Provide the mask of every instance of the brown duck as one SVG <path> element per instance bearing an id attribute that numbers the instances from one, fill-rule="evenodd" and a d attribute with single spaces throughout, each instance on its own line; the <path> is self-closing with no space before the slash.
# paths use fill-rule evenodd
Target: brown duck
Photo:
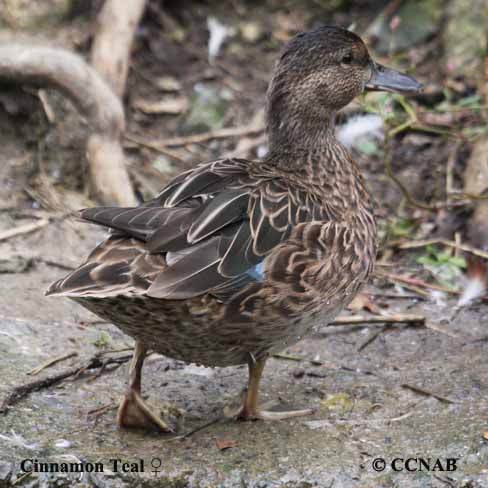
<path id="1" fill-rule="evenodd" d="M 136 342 L 128 390 L 118 412 L 119 426 L 172 430 L 171 426 L 150 410 L 141 397 L 141 370 L 147 349 L 176 359 L 213 367 L 249 364 L 249 381 L 236 416 L 243 419 L 278 419 L 309 413 L 311 409 L 276 413 L 258 408 L 259 383 L 267 357 L 295 343 L 316 328 L 328 324 L 354 296 L 373 269 L 376 250 L 376 229 L 371 200 L 357 165 L 334 136 L 334 115 L 366 89 L 417 93 L 422 86 L 411 77 L 374 63 L 360 37 L 342 28 L 327 26 L 292 37 L 280 55 L 267 94 L 267 130 L 270 151 L 263 160 L 221 159 L 200 164 L 172 180 L 157 197 L 136 208 L 101 207 L 81 210 L 81 219 L 111 228 L 110 236 L 93 251 L 83 265 L 48 288 L 47 295 L 68 296 L 134 338 Z"/>

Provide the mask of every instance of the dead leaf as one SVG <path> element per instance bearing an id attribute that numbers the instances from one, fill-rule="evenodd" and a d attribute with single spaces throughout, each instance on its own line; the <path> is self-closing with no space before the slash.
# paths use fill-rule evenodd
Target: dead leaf
<path id="1" fill-rule="evenodd" d="M 155 101 L 152 101 L 144 99 L 136 99 L 132 102 L 133 107 L 147 114 L 173 114 L 175 115 L 183 113 L 187 111 L 189 107 L 189 103 L 187 97 L 176 97 L 172 98 L 167 98 Z"/>
<path id="2" fill-rule="evenodd" d="M 483 435 L 484 440 L 488 441 L 488 431 L 484 431 L 486 432 L 483 432 L 482 437 Z"/>
<path id="3" fill-rule="evenodd" d="M 379 306 L 372 302 L 369 295 L 365 293 L 359 293 L 350 303 L 346 308 L 352 311 L 357 312 L 363 309 L 367 310 L 373 314 L 381 315 L 385 313 Z"/>
<path id="4" fill-rule="evenodd" d="M 240 443 L 236 440 L 231 439 L 227 438 L 222 438 L 224 439 L 218 439 L 216 440 L 216 444 L 219 450 L 225 450 L 230 448 L 237 447 Z"/>
<path id="5" fill-rule="evenodd" d="M 335 410 L 343 412 L 348 412 L 352 410 L 354 406 L 354 402 L 351 398 L 347 393 L 340 393 L 333 395 L 329 395 L 327 398 L 320 401 L 320 406 L 331 410 Z"/>
<path id="6" fill-rule="evenodd" d="M 162 90 L 168 92 L 173 92 L 181 90 L 181 84 L 176 78 L 169 76 L 162 76 L 155 79 L 154 82 L 157 87 Z"/>

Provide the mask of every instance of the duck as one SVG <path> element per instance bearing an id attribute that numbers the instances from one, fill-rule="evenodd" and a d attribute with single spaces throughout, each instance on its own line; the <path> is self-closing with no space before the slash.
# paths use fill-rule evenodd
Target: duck
<path id="1" fill-rule="evenodd" d="M 259 160 L 223 158 L 201 163 L 173 178 L 156 197 L 134 208 L 98 207 L 80 210 L 80 219 L 109 229 L 108 237 L 90 253 L 85 263 L 49 287 L 47 295 L 68 297 L 106 321 L 111 322 L 135 341 L 127 389 L 117 413 L 119 427 L 174 432 L 174 426 L 157 414 L 142 397 L 142 367 L 149 350 L 188 363 L 212 367 L 247 365 L 249 374 L 237 407 L 226 411 L 239 420 L 279 420 L 313 413 L 313 408 L 274 411 L 259 405 L 259 385 L 267 359 L 329 323 L 354 298 L 373 270 L 377 248 L 376 225 L 372 200 L 360 170 L 349 152 L 334 136 L 335 114 L 367 89 L 413 94 L 419 92 L 423 86 L 413 77 L 374 62 L 359 35 L 338 26 L 323 26 L 294 36 L 284 46 L 275 65 L 266 96 L 267 155 Z"/>

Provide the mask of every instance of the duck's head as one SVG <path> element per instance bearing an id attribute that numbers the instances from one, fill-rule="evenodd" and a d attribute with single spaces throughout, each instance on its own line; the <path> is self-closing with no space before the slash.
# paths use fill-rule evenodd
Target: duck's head
<path id="1" fill-rule="evenodd" d="M 268 91 L 267 117 L 268 121 L 268 128 L 271 132 L 279 130 L 286 133 L 288 129 L 295 127 L 327 124 L 334 115 L 336 111 L 345 106 L 365 90 L 380 90 L 403 93 L 415 93 L 421 91 L 422 85 L 410 76 L 385 67 L 374 62 L 361 38 L 348 30 L 334 26 L 324 26 L 315 30 L 299 34 L 291 39 L 285 46 L 276 66 Z M 286 137 L 294 136 L 290 133 Z"/>

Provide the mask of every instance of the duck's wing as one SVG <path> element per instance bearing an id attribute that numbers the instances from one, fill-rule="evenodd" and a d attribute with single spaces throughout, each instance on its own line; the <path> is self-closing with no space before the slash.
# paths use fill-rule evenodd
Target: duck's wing
<path id="1" fill-rule="evenodd" d="M 159 259 L 156 273 L 145 273 L 146 286 L 143 292 L 149 296 L 168 299 L 183 299 L 209 293 L 213 294 L 224 300 L 250 283 L 263 280 L 266 273 L 263 263 L 266 256 L 290 235 L 292 227 L 298 223 L 324 217 L 320 205 L 312 201 L 306 193 L 296 188 L 292 190 L 285 180 L 251 167 L 248 161 L 232 159 L 202 164 L 172 180 L 157 198 L 137 208 L 123 208 L 103 207 L 83 210 L 80 215 L 84 219 L 114 229 L 114 238 L 130 238 L 137 242 L 138 252 Z M 121 266 L 123 276 L 138 276 L 133 259 L 122 256 L 125 266 Z M 91 276 L 100 272 L 100 267 L 90 268 L 90 258 L 86 264 L 88 274 L 75 276 L 86 288 Z M 69 287 L 74 292 L 77 284 L 67 278 L 61 288 Z M 98 279 L 100 292 L 112 286 Z M 116 273 L 103 275 L 112 277 L 112 281 L 117 281 Z"/>

